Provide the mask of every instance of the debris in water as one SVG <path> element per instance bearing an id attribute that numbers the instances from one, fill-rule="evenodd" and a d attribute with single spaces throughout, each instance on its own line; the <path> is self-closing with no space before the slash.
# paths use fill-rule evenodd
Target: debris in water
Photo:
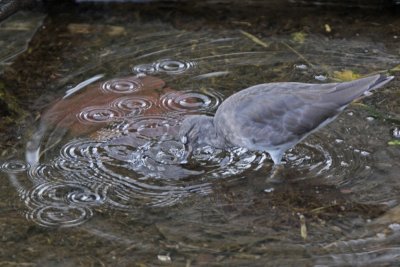
<path id="1" fill-rule="evenodd" d="M 261 40 L 257 37 L 245 31 L 241 30 L 240 31 L 241 33 L 255 43 L 260 45 L 266 48 L 269 46 L 268 44 Z"/>
<path id="2" fill-rule="evenodd" d="M 303 44 L 304 43 L 307 36 L 307 34 L 303 32 L 296 32 L 291 35 L 293 41 L 297 43 Z"/>
<path id="3" fill-rule="evenodd" d="M 341 71 L 334 71 L 333 73 L 333 77 L 335 80 L 342 81 L 350 81 L 355 80 L 361 78 L 361 75 L 356 73 L 351 70 L 345 70 Z"/>
<path id="4" fill-rule="evenodd" d="M 390 140 L 392 141 L 388 141 L 388 145 L 395 146 L 400 145 L 400 140 Z"/>
<path id="5" fill-rule="evenodd" d="M 165 255 L 157 255 L 158 260 L 162 261 L 163 262 L 170 262 L 172 261 L 170 256 L 169 255 L 169 254 Z"/>
<path id="6" fill-rule="evenodd" d="M 319 81 L 323 81 L 327 80 L 327 77 L 323 75 L 318 75 L 314 76 L 315 79 Z"/>
<path id="7" fill-rule="evenodd" d="M 329 24 L 325 24 L 324 26 L 325 30 L 327 33 L 331 33 L 332 31 L 332 30 Z"/>
<path id="8" fill-rule="evenodd" d="M 306 221 L 304 215 L 300 214 L 299 213 L 300 225 L 300 230 L 301 236 L 305 241 L 307 238 L 307 230 Z"/>

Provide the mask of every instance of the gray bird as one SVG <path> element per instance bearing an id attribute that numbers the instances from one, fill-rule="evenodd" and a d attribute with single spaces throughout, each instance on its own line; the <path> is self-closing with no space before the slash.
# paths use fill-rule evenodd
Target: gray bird
<path id="1" fill-rule="evenodd" d="M 240 91 L 227 98 L 219 107 L 214 117 L 203 115 L 194 115 L 186 117 L 181 124 L 179 135 L 181 142 L 193 148 L 209 145 L 218 148 L 242 147 L 254 151 L 263 151 L 268 152 L 275 164 L 280 164 L 284 153 L 309 135 L 332 121 L 355 99 L 370 91 L 381 87 L 393 79 L 395 77 L 378 74 L 349 82 L 321 84 L 313 84 L 289 82 L 271 83 L 256 85 Z"/>

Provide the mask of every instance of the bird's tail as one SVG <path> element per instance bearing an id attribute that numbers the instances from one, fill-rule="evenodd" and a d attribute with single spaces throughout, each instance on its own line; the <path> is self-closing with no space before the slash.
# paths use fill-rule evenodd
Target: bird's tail
<path id="1" fill-rule="evenodd" d="M 373 82 L 369 84 L 369 88 L 368 91 L 370 91 L 376 89 L 377 89 L 383 86 L 387 83 L 394 79 L 394 76 L 387 76 L 383 74 L 377 74 L 379 75 L 370 76 L 371 78 L 376 77 L 374 81 Z M 365 77 L 367 78 L 363 78 L 363 79 L 367 79 L 370 77 Z M 362 80 L 361 78 L 360 80 Z"/>
<path id="2" fill-rule="evenodd" d="M 341 100 L 336 102 L 342 102 L 341 105 L 346 105 L 369 91 L 377 89 L 383 86 L 392 80 L 395 76 L 387 76 L 383 74 L 378 74 L 376 75 L 370 76 L 352 81 L 343 83 L 339 83 L 334 91 L 332 92 L 330 97 L 334 99 Z"/>

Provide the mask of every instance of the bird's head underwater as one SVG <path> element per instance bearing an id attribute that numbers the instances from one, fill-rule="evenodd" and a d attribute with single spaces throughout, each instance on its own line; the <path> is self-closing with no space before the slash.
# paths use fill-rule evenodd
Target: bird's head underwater
<path id="1" fill-rule="evenodd" d="M 222 147 L 224 142 L 220 139 L 216 131 L 212 117 L 204 115 L 194 115 L 192 116 L 187 116 L 183 121 L 180 127 L 179 132 L 179 139 L 183 144 L 192 146 L 194 148 L 209 145 L 215 147 Z"/>

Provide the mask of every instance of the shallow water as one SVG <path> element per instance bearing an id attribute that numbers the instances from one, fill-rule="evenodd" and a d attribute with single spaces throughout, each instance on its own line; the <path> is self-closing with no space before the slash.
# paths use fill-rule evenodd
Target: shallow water
<path id="1" fill-rule="evenodd" d="M 220 266 L 396 266 L 400 260 L 399 191 L 400 154 L 397 131 L 400 126 L 399 92 L 397 79 L 382 90 L 350 106 L 336 121 L 314 134 L 286 153 L 280 183 L 269 180 L 274 168 L 268 154 L 237 148 L 225 151 L 209 147 L 195 151 L 188 159 L 186 149 L 176 136 L 183 117 L 189 114 L 213 114 L 224 99 L 235 92 L 255 84 L 279 81 L 294 81 L 320 83 L 343 80 L 389 70 L 396 75 L 400 63 L 397 32 L 400 21 L 395 16 L 385 18 L 358 13 L 339 24 L 340 12 L 321 17 L 311 11 L 298 25 L 278 18 L 252 17 L 253 6 L 216 24 L 211 9 L 190 10 L 162 5 L 159 9 L 140 5 L 119 7 L 104 6 L 74 7 L 49 16 L 31 42 L 29 49 L 5 69 L 2 81 L 6 88 L 17 88 L 22 104 L 32 115 L 18 123 L 1 145 L 3 151 L 0 159 L 2 228 L 1 264 L 55 266 L 136 266 Z M 208 11 L 207 19 L 199 19 L 196 14 Z M 335 30 L 332 34 L 324 24 L 329 24 Z M 379 30 L 387 24 L 387 31 Z"/>

